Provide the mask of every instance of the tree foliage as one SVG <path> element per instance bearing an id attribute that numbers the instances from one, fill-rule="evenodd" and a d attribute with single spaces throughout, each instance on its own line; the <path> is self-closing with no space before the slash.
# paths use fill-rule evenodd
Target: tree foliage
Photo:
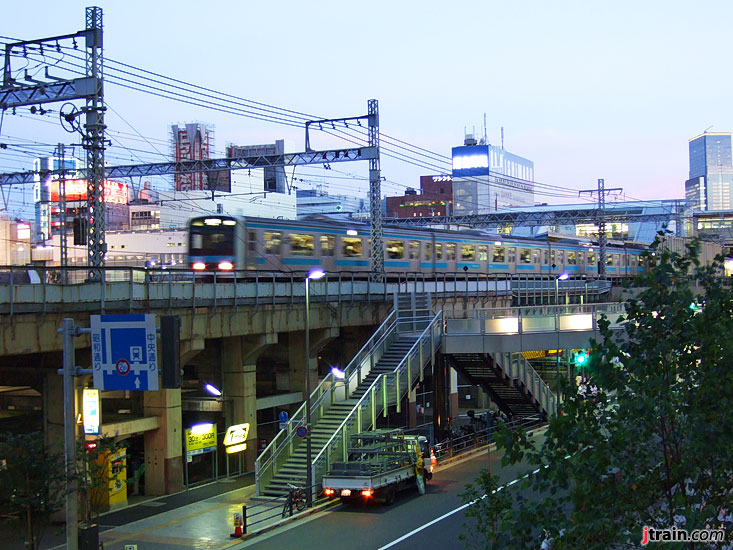
<path id="1" fill-rule="evenodd" d="M 43 432 L 33 432 L 25 434 L 0 434 L 0 509 L 5 516 L 14 519 L 25 533 L 27 548 L 35 549 L 39 535 L 52 513 L 62 508 L 65 496 L 65 471 L 63 455 L 47 447 Z"/>
<path id="2" fill-rule="evenodd" d="M 675 526 L 689 530 L 723 526 L 733 533 L 733 293 L 729 280 L 722 276 L 722 256 L 707 267 L 698 261 L 698 244 L 693 241 L 681 255 L 664 249 L 659 238 L 646 257 L 652 266 L 632 283 L 622 331 L 612 330 L 609 320 L 601 320 L 601 342 L 593 341 L 588 369 L 600 392 L 591 399 L 579 395 L 572 379 L 564 383 L 565 398 L 560 415 L 551 417 L 542 446 L 535 448 L 526 433 L 503 432 L 498 445 L 505 450 L 504 464 L 524 463 L 540 471 L 519 485 L 526 491 L 505 491 L 513 498 L 498 512 L 488 498 L 475 503 L 476 513 L 493 514 L 500 518 L 495 533 L 489 521 L 475 525 L 472 537 L 483 537 L 485 548 L 539 548 L 538 532 L 545 528 L 554 535 L 553 549 L 600 549 L 638 547 L 644 526 L 664 528 Z M 466 498 L 491 489 L 484 475 Z M 532 489 L 536 498 L 523 498 Z M 664 548 L 688 547 L 669 543 Z"/>

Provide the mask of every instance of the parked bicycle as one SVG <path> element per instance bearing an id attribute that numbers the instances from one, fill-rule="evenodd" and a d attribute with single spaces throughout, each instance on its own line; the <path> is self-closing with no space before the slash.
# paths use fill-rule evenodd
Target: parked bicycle
<path id="1" fill-rule="evenodd" d="M 292 484 L 288 483 L 288 491 L 282 512 L 282 517 L 292 516 L 294 507 L 299 512 L 305 509 L 307 502 L 305 490 Z"/>

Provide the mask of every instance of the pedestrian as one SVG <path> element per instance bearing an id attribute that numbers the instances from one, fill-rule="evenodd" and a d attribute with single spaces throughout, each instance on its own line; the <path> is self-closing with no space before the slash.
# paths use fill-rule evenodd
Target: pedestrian
<path id="1" fill-rule="evenodd" d="M 420 495 L 425 494 L 425 482 L 424 478 L 425 472 L 425 464 L 422 452 L 418 448 L 417 460 L 415 466 L 417 487 Z"/>

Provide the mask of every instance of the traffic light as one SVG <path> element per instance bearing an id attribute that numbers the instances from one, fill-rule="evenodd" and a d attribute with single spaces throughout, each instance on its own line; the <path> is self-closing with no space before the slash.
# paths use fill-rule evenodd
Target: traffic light
<path id="1" fill-rule="evenodd" d="M 86 447 L 87 451 L 92 451 L 96 450 L 97 446 L 97 442 L 93 441 L 90 441 L 86 443 Z"/>
<path id="2" fill-rule="evenodd" d="M 578 367 L 582 367 L 586 364 L 588 360 L 588 356 L 586 351 L 584 350 L 577 352 L 575 356 L 575 363 Z"/>

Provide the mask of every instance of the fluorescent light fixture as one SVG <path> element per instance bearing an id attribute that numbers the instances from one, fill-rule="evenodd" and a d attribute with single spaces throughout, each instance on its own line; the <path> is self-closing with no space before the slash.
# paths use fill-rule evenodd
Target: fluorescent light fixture
<path id="1" fill-rule="evenodd" d="M 344 379 L 345 377 L 345 372 L 337 367 L 336 366 L 332 366 L 331 368 L 331 372 L 335 378 L 340 379 Z"/>
<path id="2" fill-rule="evenodd" d="M 212 385 L 207 383 L 204 388 L 211 394 L 215 396 L 221 396 L 222 392 L 217 388 Z"/>
<path id="3" fill-rule="evenodd" d="M 322 268 L 318 267 L 313 267 L 307 274 L 307 278 L 312 280 L 316 280 L 322 278 L 326 274 L 324 270 Z"/>
<path id="4" fill-rule="evenodd" d="M 558 276 L 557 279 L 563 281 L 569 279 L 569 274 L 566 272 L 564 272 Z"/>
<path id="5" fill-rule="evenodd" d="M 213 423 L 202 423 L 194 425 L 190 428 L 193 434 L 198 435 L 204 434 L 210 432 L 213 427 Z"/>

